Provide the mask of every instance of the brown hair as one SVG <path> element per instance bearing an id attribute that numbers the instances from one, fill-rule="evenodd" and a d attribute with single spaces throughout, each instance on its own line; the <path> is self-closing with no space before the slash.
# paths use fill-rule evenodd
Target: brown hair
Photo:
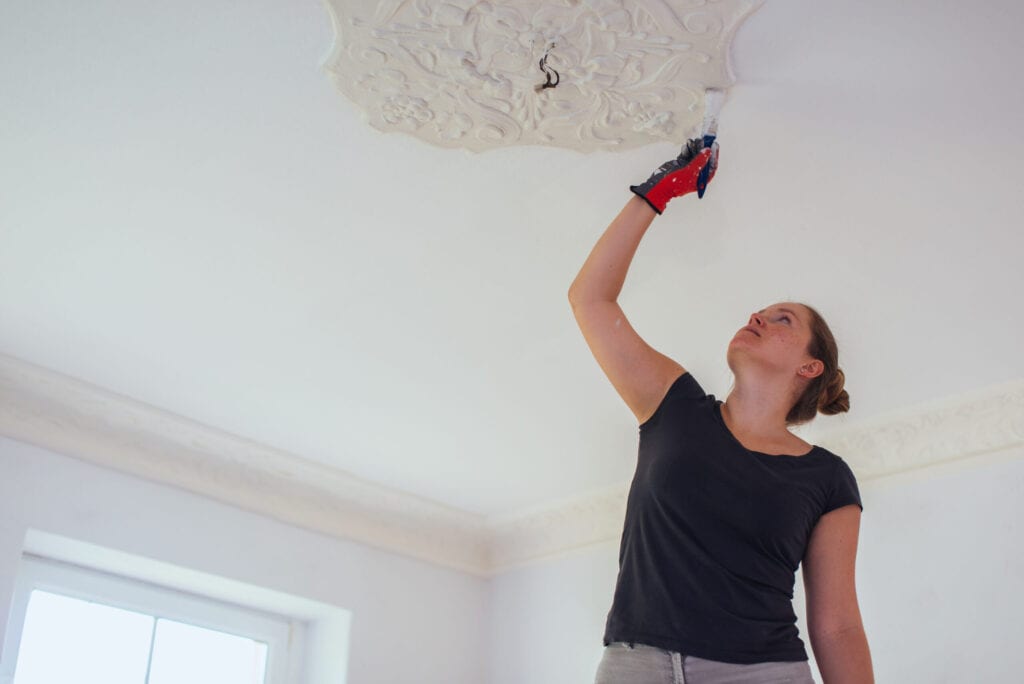
<path id="1" fill-rule="evenodd" d="M 832 332 L 823 318 L 813 307 L 802 304 L 811 314 L 811 338 L 806 352 L 813 358 L 819 360 L 825 365 L 823 373 L 810 381 L 787 415 L 786 422 L 791 425 L 805 423 L 813 419 L 819 411 L 827 416 L 849 411 L 849 394 L 844 390 L 845 375 L 838 365 L 838 348 Z"/>

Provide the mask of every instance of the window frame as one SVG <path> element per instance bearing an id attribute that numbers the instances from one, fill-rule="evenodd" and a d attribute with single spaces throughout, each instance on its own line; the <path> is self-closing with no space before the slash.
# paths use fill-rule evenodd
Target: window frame
<path id="1" fill-rule="evenodd" d="M 267 662 L 263 684 L 285 684 L 291 662 L 301 651 L 302 631 L 300 623 L 288 617 L 121 575 L 25 553 L 22 558 L 11 603 L 10 617 L 0 664 L 0 683 L 13 682 L 30 597 L 33 591 L 37 590 L 97 603 L 253 639 L 267 644 Z"/>

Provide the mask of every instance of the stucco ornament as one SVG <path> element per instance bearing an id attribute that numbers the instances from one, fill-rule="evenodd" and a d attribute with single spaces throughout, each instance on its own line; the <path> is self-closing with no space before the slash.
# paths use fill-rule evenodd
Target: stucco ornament
<path id="1" fill-rule="evenodd" d="M 365 111 L 370 124 L 383 131 L 403 131 L 439 146 L 482 150 L 511 145 L 550 145 L 580 150 L 627 149 L 658 141 L 681 142 L 697 133 L 703 113 L 705 88 L 728 88 L 734 81 L 729 62 L 729 45 L 739 25 L 763 0 L 570 0 L 487 2 L 468 0 L 327 0 L 337 35 L 326 65 L 338 89 Z"/>

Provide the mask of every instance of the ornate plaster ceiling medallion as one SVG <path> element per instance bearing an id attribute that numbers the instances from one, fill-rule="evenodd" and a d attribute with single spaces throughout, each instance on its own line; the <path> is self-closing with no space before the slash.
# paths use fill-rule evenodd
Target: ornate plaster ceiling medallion
<path id="1" fill-rule="evenodd" d="M 326 65 L 339 89 L 366 112 L 371 125 L 383 131 L 404 131 L 441 147 L 461 147 L 476 151 L 511 145 L 551 145 L 585 151 L 632 148 L 657 141 L 681 142 L 696 133 L 703 113 L 704 89 L 729 87 L 734 81 L 729 62 L 729 45 L 738 26 L 764 0 L 511 0 L 507 2 L 456 0 L 327 0 L 336 32 L 335 43 Z"/>

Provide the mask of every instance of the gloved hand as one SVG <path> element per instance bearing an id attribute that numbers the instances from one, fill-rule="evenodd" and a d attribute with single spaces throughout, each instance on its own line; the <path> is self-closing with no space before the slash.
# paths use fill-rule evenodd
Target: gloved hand
<path id="1" fill-rule="evenodd" d="M 718 145 L 716 141 L 709 147 L 704 147 L 703 138 L 696 138 L 688 141 L 678 157 L 665 163 L 654 172 L 646 182 L 637 186 L 630 186 L 630 190 L 641 197 L 660 215 L 669 201 L 674 198 L 697 191 L 700 172 L 706 165 L 710 165 L 707 181 L 709 183 L 716 173 L 718 162 Z"/>

